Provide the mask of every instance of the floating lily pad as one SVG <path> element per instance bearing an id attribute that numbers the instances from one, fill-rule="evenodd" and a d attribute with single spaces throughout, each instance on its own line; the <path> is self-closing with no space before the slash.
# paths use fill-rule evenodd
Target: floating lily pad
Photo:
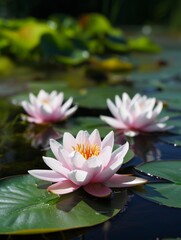
<path id="1" fill-rule="evenodd" d="M 47 186 L 47 182 L 35 179 L 35 178 L 29 175 L 25 175 L 21 176 L 17 176 L 0 180 L 0 234 L 24 234 L 45 233 L 77 228 L 92 226 L 106 221 L 116 215 L 123 207 L 127 199 L 127 193 L 125 190 L 114 194 L 114 199 L 99 199 L 92 197 L 80 190 L 74 193 L 60 196 L 47 192 L 46 188 Z"/>
<path id="2" fill-rule="evenodd" d="M 124 86 L 116 86 L 108 87 L 110 86 L 100 87 L 95 87 L 80 89 L 71 88 L 64 83 L 60 82 L 43 82 L 36 84 L 37 83 L 31 84 L 30 83 L 28 88 L 29 90 L 30 91 L 25 94 L 21 94 L 13 97 L 14 102 L 19 102 L 23 100 L 27 100 L 29 95 L 29 92 L 38 93 L 40 89 L 44 89 L 44 90 L 49 92 L 55 90 L 59 91 L 63 91 L 65 95 L 65 99 L 66 99 L 72 96 L 74 99 L 74 103 L 75 103 L 79 106 L 92 109 L 106 109 L 107 107 L 106 101 L 108 97 L 109 98 L 114 99 L 115 95 L 122 95 L 123 92 L 127 92 L 128 94 L 132 95 L 136 92 L 135 91 L 134 89 L 130 89 L 130 87 Z"/>
<path id="3" fill-rule="evenodd" d="M 163 205 L 170 207 L 181 208 L 181 200 L 180 202 L 181 196 L 181 186 L 173 183 L 155 183 L 151 184 L 146 184 L 144 187 L 140 188 L 134 188 L 133 192 L 142 197 L 150 201 L 154 202 L 158 204 Z"/>
<path id="4" fill-rule="evenodd" d="M 171 207 L 181 208 L 181 200 L 180 202 L 181 196 L 181 161 L 161 161 L 159 162 L 152 162 L 144 164 L 135 168 L 138 170 L 157 177 L 165 179 L 171 182 L 166 183 L 150 183 L 141 188 L 134 188 L 133 192 L 144 198 L 148 200 L 152 201 L 161 205 L 165 205 Z"/>
<path id="5" fill-rule="evenodd" d="M 158 99 L 163 101 L 165 104 L 166 105 L 170 108 L 172 108 L 180 110 L 181 102 L 180 94 L 180 90 L 174 89 L 174 90 L 170 91 L 172 90 L 166 90 L 162 92 L 156 92 L 155 94 L 155 91 L 152 95 Z"/>
<path id="6" fill-rule="evenodd" d="M 131 63 L 127 62 L 115 57 L 111 58 L 109 58 L 101 60 L 101 59 L 96 58 L 92 58 L 91 63 L 92 66 L 91 69 L 95 69 L 105 71 L 116 72 L 123 71 L 127 71 L 132 70 L 133 66 Z"/>
<path id="7" fill-rule="evenodd" d="M 135 51 L 152 52 L 154 53 L 155 51 L 156 53 L 159 52 L 161 50 L 159 46 L 153 42 L 147 37 L 145 36 L 141 36 L 141 37 L 129 39 L 128 44 L 128 45 L 130 49 L 131 50 Z"/>
<path id="8" fill-rule="evenodd" d="M 81 130 L 85 130 L 89 132 L 91 132 L 96 129 L 99 129 L 99 132 L 102 138 L 106 136 L 112 129 L 112 128 L 105 124 L 100 118 L 92 117 L 80 117 L 72 119 L 66 123 L 65 128 L 60 128 L 60 131 L 65 132 L 63 131 L 68 131 L 75 135 Z"/>

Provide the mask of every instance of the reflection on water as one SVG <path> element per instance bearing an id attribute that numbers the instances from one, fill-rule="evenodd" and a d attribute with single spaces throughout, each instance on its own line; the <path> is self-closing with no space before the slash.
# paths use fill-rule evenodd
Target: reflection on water
<path id="1" fill-rule="evenodd" d="M 28 125 L 25 131 L 23 136 L 24 136 L 27 141 L 30 141 L 32 147 L 37 148 L 45 148 L 49 146 L 49 141 L 51 138 L 55 139 L 59 139 L 61 136 L 61 134 L 59 130 L 54 128 L 53 126 L 45 125 L 39 125 L 32 124 Z"/>

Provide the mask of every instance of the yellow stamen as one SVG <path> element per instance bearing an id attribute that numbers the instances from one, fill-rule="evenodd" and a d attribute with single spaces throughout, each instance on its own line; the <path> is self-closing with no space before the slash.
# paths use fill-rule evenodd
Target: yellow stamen
<path id="1" fill-rule="evenodd" d="M 49 104 L 50 100 L 49 102 L 49 99 L 43 99 L 42 102 L 44 104 Z"/>
<path id="2" fill-rule="evenodd" d="M 87 159 L 93 156 L 98 156 L 100 152 L 100 146 L 96 145 L 92 145 L 86 144 L 87 145 L 81 144 L 77 144 L 74 148 L 74 146 L 72 147 L 74 151 L 78 151 L 85 159 Z"/>

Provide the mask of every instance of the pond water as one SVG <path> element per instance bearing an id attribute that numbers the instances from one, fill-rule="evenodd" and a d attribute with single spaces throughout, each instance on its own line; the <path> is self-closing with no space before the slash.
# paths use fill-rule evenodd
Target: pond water
<path id="1" fill-rule="evenodd" d="M 48 146 L 49 138 L 61 139 L 63 132 L 70 130 L 75 133 L 79 129 L 86 128 L 88 131 L 101 126 L 95 122 L 95 118 L 102 114 L 108 113 L 105 106 L 106 97 L 110 95 L 113 96 L 122 89 L 122 91 L 127 90 L 131 93 L 138 92 L 144 93 L 150 96 L 155 96 L 165 101 L 166 110 L 166 114 L 174 117 L 179 116 L 173 119 L 178 125 L 178 133 L 181 133 L 180 126 L 181 114 L 181 99 L 180 95 L 181 85 L 181 74 L 180 69 L 181 55 L 177 48 L 175 49 L 174 41 L 169 44 L 166 41 L 166 46 L 164 51 L 158 54 L 134 54 L 130 56 L 123 56 L 137 65 L 136 69 L 130 72 L 122 73 L 106 74 L 101 82 L 98 79 L 100 75 L 91 76 L 85 72 L 84 65 L 77 68 L 71 68 L 60 71 L 56 69 L 50 71 L 44 68 L 33 70 L 24 66 L 17 69 L 13 76 L 0 79 L 0 110 L 1 114 L 0 125 L 0 178 L 21 174 L 26 174 L 29 169 L 38 169 L 45 168 L 42 158 L 46 153 Z M 1 239 L 13 240 L 16 239 L 69 239 L 76 240 L 80 239 L 91 240 L 101 239 L 105 240 L 118 239 L 128 240 L 137 239 L 150 240 L 181 239 L 181 209 L 177 208 L 160 205 L 144 199 L 129 191 L 129 199 L 122 211 L 109 221 L 94 227 L 45 234 L 20 236 L 21 235 L 2 235 Z M 61 125 L 56 125 L 52 127 L 38 127 L 21 121 L 20 116 L 22 109 L 20 106 L 11 104 L 13 99 L 17 101 L 27 95 L 29 91 L 37 90 L 44 87 L 48 89 L 53 89 L 57 87 L 64 89 L 66 94 L 74 96 L 75 101 L 80 102 L 80 108 L 71 120 Z M 179 134 L 170 133 L 166 135 L 163 134 L 159 135 L 140 135 L 134 138 L 127 139 L 130 143 L 131 147 L 135 154 L 134 158 L 123 166 L 123 171 L 129 170 L 136 171 L 132 168 L 143 163 L 155 161 L 181 160 L 181 139 Z M 116 139 L 117 143 L 122 143 L 126 139 L 121 134 L 116 132 Z M 86 119 L 86 117 L 93 117 L 91 125 Z M 104 136 L 104 130 L 101 125 L 102 132 Z M 106 87 L 111 84 L 111 89 Z M 175 40 L 177 47 L 179 42 Z M 99 90 L 95 91 L 97 85 Z"/>

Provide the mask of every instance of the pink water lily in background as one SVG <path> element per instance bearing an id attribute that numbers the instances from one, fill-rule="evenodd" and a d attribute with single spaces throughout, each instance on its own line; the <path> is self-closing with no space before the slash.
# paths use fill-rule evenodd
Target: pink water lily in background
<path id="1" fill-rule="evenodd" d="M 50 94 L 43 90 L 40 90 L 37 96 L 31 93 L 29 95 L 29 101 L 22 101 L 21 104 L 24 109 L 28 115 L 23 118 L 29 122 L 33 122 L 37 124 L 42 124 L 56 122 L 62 121 L 69 117 L 71 115 L 77 110 L 77 106 L 75 106 L 71 107 L 71 106 L 73 102 L 73 98 L 72 97 L 68 99 L 65 103 L 63 103 L 64 97 L 64 96 L 63 92 L 57 93 L 57 91 L 52 91 Z"/>
<path id="2" fill-rule="evenodd" d="M 156 102 L 156 98 L 149 98 L 145 95 L 141 96 L 140 94 L 137 94 L 131 99 L 126 92 L 122 94 L 122 100 L 117 94 L 115 97 L 115 104 L 109 99 L 107 99 L 107 104 L 110 111 L 114 117 L 104 116 L 100 116 L 100 118 L 112 127 L 118 129 L 122 130 L 125 134 L 125 135 L 134 136 L 142 132 L 149 132 L 166 131 L 173 126 L 167 126 L 165 122 L 168 120 L 168 116 L 165 117 L 158 120 L 158 116 L 161 112 L 164 104 L 160 101 Z"/>
<path id="3" fill-rule="evenodd" d="M 82 187 L 89 194 L 99 197 L 104 197 L 109 196 L 112 192 L 111 188 L 120 188 L 129 187 L 145 183 L 146 180 L 135 176 L 123 174 L 121 175 L 116 173 L 121 166 L 124 158 L 128 150 L 129 146 L 128 141 L 113 151 L 114 139 L 114 134 L 112 130 L 102 141 L 99 132 L 96 128 L 91 134 L 84 130 L 79 131 L 76 137 L 67 132 L 63 136 L 63 144 L 61 144 L 55 140 L 51 139 L 50 142 L 50 146 L 55 158 L 47 157 L 43 157 L 43 159 L 46 164 L 52 170 L 29 170 L 28 173 L 37 178 L 52 182 L 54 183 L 48 187 L 48 190 L 56 194 L 66 194 L 74 191 Z"/>

